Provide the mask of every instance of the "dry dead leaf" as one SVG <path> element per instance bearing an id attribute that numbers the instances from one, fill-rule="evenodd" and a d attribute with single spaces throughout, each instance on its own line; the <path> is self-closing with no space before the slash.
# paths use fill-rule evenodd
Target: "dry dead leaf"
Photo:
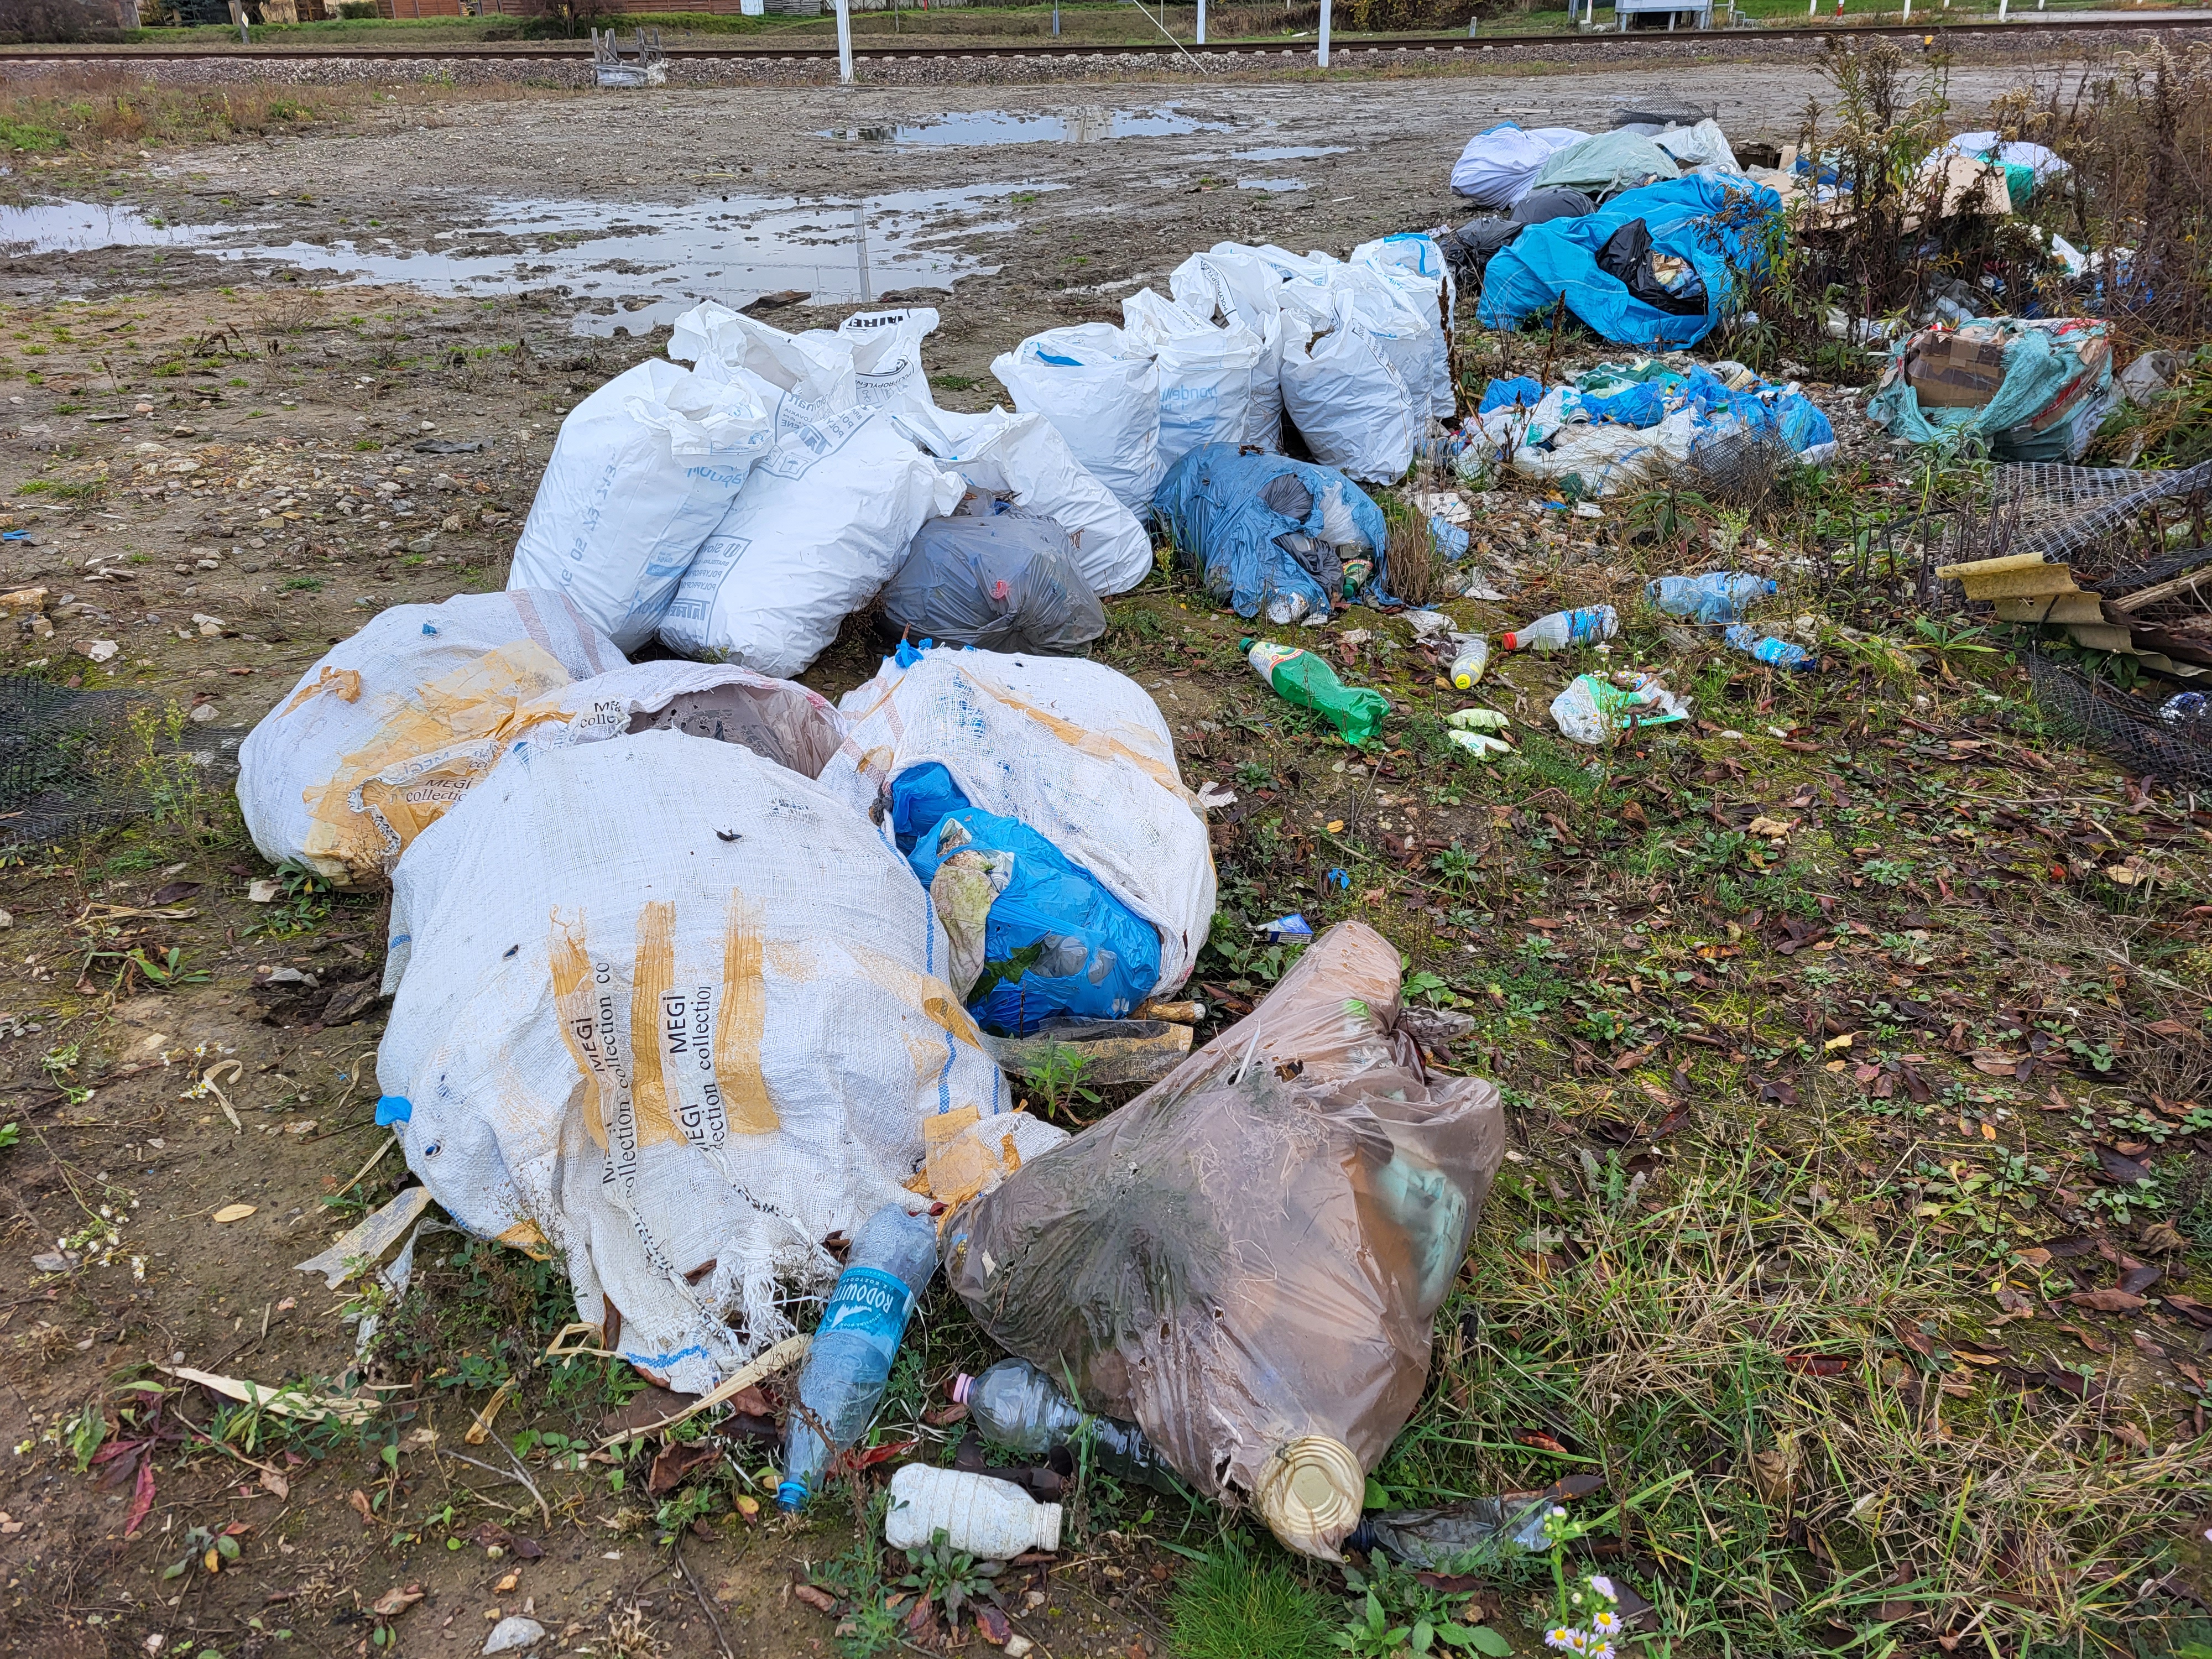
<path id="1" fill-rule="evenodd" d="M 222 1207 L 215 1212 L 211 1218 L 216 1224 L 226 1224 L 236 1222 L 257 1213 L 257 1206 L 248 1204 L 236 1203 Z"/>
<path id="2" fill-rule="evenodd" d="M 389 1589 L 372 1604 L 371 1611 L 380 1618 L 391 1619 L 424 1598 L 424 1591 L 419 1584 L 412 1584 L 404 1587 L 395 1586 Z M 356 1492 L 353 1496 L 367 1503 L 360 1492 Z"/>

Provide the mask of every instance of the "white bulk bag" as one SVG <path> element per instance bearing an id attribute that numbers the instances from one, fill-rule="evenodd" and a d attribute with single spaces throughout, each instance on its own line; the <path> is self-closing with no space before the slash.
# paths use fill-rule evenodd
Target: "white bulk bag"
<path id="1" fill-rule="evenodd" d="M 668 349 L 671 359 L 695 362 L 702 376 L 737 380 L 751 387 L 771 416 L 773 439 L 779 441 L 795 430 L 855 405 L 859 398 L 852 341 L 823 330 L 793 335 L 710 301 L 702 302 L 675 321 Z"/>
<path id="2" fill-rule="evenodd" d="M 907 433 L 946 471 L 957 473 L 977 493 L 1009 497 L 1017 505 L 1054 520 L 1073 544 L 1083 575 L 1095 594 L 1109 596 L 1137 586 L 1154 568 L 1151 539 L 1136 516 L 1077 460 L 1054 426 L 1040 415 L 1012 414 L 997 409 L 983 416 L 936 410 L 926 422 L 918 416 L 902 423 Z"/>
<path id="3" fill-rule="evenodd" d="M 1256 443 L 1255 431 L 1267 419 L 1267 400 L 1275 395 L 1275 383 L 1267 378 L 1268 349 L 1261 337 L 1239 322 L 1222 328 L 1184 311 L 1148 288 L 1123 301 L 1124 331 L 1154 351 L 1159 366 L 1160 448 L 1164 468 L 1168 468 L 1189 450 L 1208 443 Z"/>
<path id="4" fill-rule="evenodd" d="M 383 867 L 387 873 L 421 833 L 509 757 L 535 754 L 649 730 L 676 730 L 692 736 L 738 744 L 807 777 L 817 776 L 843 739 L 844 722 L 824 697 L 795 683 L 764 676 L 736 665 L 659 661 L 625 665 L 551 690 L 517 708 L 489 732 L 430 751 L 406 755 L 356 781 L 345 801 L 353 820 L 365 819 L 380 837 Z"/>
<path id="5" fill-rule="evenodd" d="M 1316 460 L 1368 482 L 1395 482 L 1405 475 L 1425 425 L 1426 392 L 1407 385 L 1391 352 L 1413 325 L 1401 312 L 1370 294 L 1348 287 L 1338 291 L 1328 327 L 1310 339 L 1295 339 L 1285 356 L 1282 386 L 1285 410 Z"/>
<path id="6" fill-rule="evenodd" d="M 784 437 L 763 460 L 686 574 L 662 622 L 662 641 L 680 653 L 737 662 L 766 674 L 794 678 L 834 641 L 844 617 L 865 605 L 896 568 L 923 521 L 951 511 L 965 491 L 961 479 L 942 474 L 884 411 L 853 407 Z"/>
<path id="7" fill-rule="evenodd" d="M 1561 128 L 1524 130 L 1509 120 L 1472 137 L 1451 171 L 1450 188 L 1480 206 L 1501 210 L 1510 208 L 1526 194 L 1538 168 L 1555 151 L 1589 137 L 1582 131 Z"/>
<path id="8" fill-rule="evenodd" d="M 1354 269 L 1366 272 L 1389 289 L 1420 327 L 1428 347 L 1429 364 L 1423 388 L 1427 398 L 1424 413 L 1449 422 L 1456 412 L 1446 328 L 1455 296 L 1448 264 L 1433 238 L 1420 233 L 1398 233 L 1355 247 L 1348 263 Z"/>
<path id="9" fill-rule="evenodd" d="M 683 573 L 733 500 L 751 465 L 770 445 L 769 414 L 748 386 L 695 374 L 668 362 L 650 359 L 618 375 L 579 404 L 565 418 L 515 549 L 507 586 L 563 591 L 625 651 L 650 640 Z"/>
<path id="10" fill-rule="evenodd" d="M 1740 173 L 1741 170 L 1725 132 L 1714 119 L 1707 118 L 1688 127 L 1671 128 L 1655 136 L 1652 141 L 1686 170 L 1711 168 L 1730 173 Z"/>
<path id="11" fill-rule="evenodd" d="M 851 343 L 858 403 L 864 406 L 928 412 L 935 408 L 921 356 L 921 341 L 937 328 L 940 318 L 933 307 L 915 307 L 886 312 L 857 313 L 842 319 L 835 333 Z"/>
<path id="12" fill-rule="evenodd" d="M 1126 507 L 1140 516 L 1146 513 L 1164 468 L 1160 455 L 1160 407 L 1158 367 L 1152 353 L 1109 324 L 1085 324 L 1048 331 L 1030 337 L 994 361 L 990 368 L 1023 414 L 1042 414 L 1065 440 L 1072 454 Z"/>
<path id="13" fill-rule="evenodd" d="M 821 785 L 860 813 L 869 812 L 907 768 L 943 763 L 974 806 L 1028 824 L 1156 929 L 1161 939 L 1159 995 L 1183 983 L 1209 933 L 1217 885 L 1202 811 L 1177 774 L 1170 731 L 1150 696 L 1133 681 L 1102 664 L 1082 659 L 939 647 L 921 653 L 910 669 L 886 659 L 876 677 L 844 696 L 839 708 L 851 723 L 848 739 L 822 774 Z"/>
<path id="14" fill-rule="evenodd" d="M 505 738 L 520 710 L 547 693 L 626 665 L 624 656 L 577 605 L 558 592 L 511 590 L 501 593 L 458 596 L 437 605 L 406 605 L 386 609 L 319 660 L 247 736 L 240 748 L 237 796 L 254 845 L 270 863 L 301 865 L 339 886 L 381 880 L 408 837 L 437 815 L 446 800 L 423 800 L 380 824 L 353 800 L 366 781 L 465 743 Z"/>
<path id="15" fill-rule="evenodd" d="M 1014 1104 L 943 972 L 947 938 L 905 862 L 870 823 L 815 784 L 738 746 L 653 731 L 504 764 L 421 837 L 397 872 L 386 985 L 398 993 L 377 1061 L 380 1121 L 391 1125 L 411 1168 L 458 1224 L 476 1236 L 559 1255 L 584 1320 L 623 1358 L 670 1389 L 702 1392 L 792 1328 L 778 1299 L 826 1291 L 839 1268 L 821 1242 L 892 1202 L 916 1202 L 902 1185 L 921 1166 L 924 1119 L 969 1108 L 990 1116 Z"/>
<path id="16" fill-rule="evenodd" d="M 1170 287 L 1176 306 L 1192 316 L 1223 325 L 1239 321 L 1261 340 L 1263 356 L 1255 383 L 1254 404 L 1248 423 L 1248 442 L 1272 452 L 1281 451 L 1281 405 L 1279 393 L 1272 390 L 1279 379 L 1286 332 L 1281 298 L 1282 277 L 1240 244 L 1224 242 L 1205 253 L 1193 254 L 1170 274 Z"/>

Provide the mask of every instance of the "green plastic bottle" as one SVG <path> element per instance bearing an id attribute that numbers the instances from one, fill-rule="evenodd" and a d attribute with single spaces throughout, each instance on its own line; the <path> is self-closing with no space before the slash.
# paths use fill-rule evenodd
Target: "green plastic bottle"
<path id="1" fill-rule="evenodd" d="M 1349 743 L 1362 744 L 1376 734 L 1389 708 L 1386 699 L 1372 689 L 1345 687 L 1325 660 L 1300 647 L 1249 639 L 1243 642 L 1252 667 L 1285 700 L 1316 710 L 1329 720 Z"/>

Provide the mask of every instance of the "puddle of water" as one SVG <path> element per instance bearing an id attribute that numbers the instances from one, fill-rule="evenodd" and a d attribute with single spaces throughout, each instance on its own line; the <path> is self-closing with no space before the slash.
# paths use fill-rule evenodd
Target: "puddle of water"
<path id="1" fill-rule="evenodd" d="M 1267 161 L 1317 158 L 1348 152 L 1349 146 L 1285 146 L 1257 149 L 1233 154 L 1230 159 L 1249 161 Z"/>
<path id="2" fill-rule="evenodd" d="M 1279 193 L 1304 191 L 1309 187 L 1303 180 L 1294 178 L 1279 178 L 1276 179 L 1239 179 L 1237 187 L 1242 190 L 1253 190 Z"/>
<path id="3" fill-rule="evenodd" d="M 738 308 L 767 293 L 801 291 L 817 302 L 867 301 L 889 290 L 951 287 L 959 279 L 992 268 L 939 244 L 954 235 L 1010 229 L 1012 222 L 987 216 L 1014 191 L 1060 189 L 1061 185 L 994 185 L 889 193 L 843 203 L 752 198 L 621 207 L 574 201 L 491 200 L 482 204 L 483 223 L 438 234 L 428 246 L 404 246 L 393 239 L 235 245 L 253 227 L 165 225 L 134 209 L 70 203 L 0 210 L 0 250 L 20 254 L 149 246 L 177 246 L 236 263 L 269 262 L 333 276 L 345 285 L 406 283 L 438 294 L 496 295 L 555 286 L 587 304 L 571 323 L 578 334 L 647 333 L 707 297 Z"/>
<path id="4" fill-rule="evenodd" d="M 825 138 L 921 146 L 996 146 L 1052 142 L 1091 143 L 1114 139 L 1233 131 L 1234 123 L 1205 119 L 1180 112 L 1178 105 L 1133 111 L 1083 106 L 1067 114 L 1024 114 L 993 111 L 957 113 L 913 125 L 885 124 L 823 130 L 811 135 Z"/>
<path id="5" fill-rule="evenodd" d="M 216 236 L 234 233 L 243 228 L 228 225 L 176 226 L 131 206 L 64 202 L 0 208 L 0 253 L 14 256 L 94 251 L 113 247 L 157 246 L 193 247 Z"/>

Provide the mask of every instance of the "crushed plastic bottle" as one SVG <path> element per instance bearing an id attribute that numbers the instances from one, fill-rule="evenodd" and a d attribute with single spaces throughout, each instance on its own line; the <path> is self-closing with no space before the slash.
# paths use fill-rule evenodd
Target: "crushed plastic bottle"
<path id="1" fill-rule="evenodd" d="M 938 1266 L 936 1229 L 930 1220 L 892 1203 L 878 1211 L 861 1228 L 824 1311 L 799 1376 L 798 1405 L 788 1414 L 783 1476 L 776 1498 L 781 1510 L 796 1512 L 817 1488 L 834 1449 L 851 1445 L 866 1431 L 884 1390 L 911 1309 Z"/>
<path id="2" fill-rule="evenodd" d="M 2191 725 L 2212 720 L 2212 699 L 2202 692 L 2185 691 L 2172 697 L 2159 708 L 2159 715 L 2163 721 L 2173 725 Z"/>
<path id="3" fill-rule="evenodd" d="M 1547 652 L 1613 639 L 1620 630 L 1617 614 L 1611 605 L 1599 605 L 1548 614 L 1519 629 L 1501 635 L 1501 648 L 1510 652 L 1530 649 Z"/>
<path id="4" fill-rule="evenodd" d="M 1725 643 L 1768 665 L 1789 671 L 1809 672 L 1817 666 L 1818 659 L 1802 647 L 1772 636 L 1759 637 L 1747 624 L 1737 623 L 1729 626 L 1723 634 Z"/>
<path id="5" fill-rule="evenodd" d="M 1326 662 L 1304 648 L 1247 638 L 1242 644 L 1255 672 L 1286 701 L 1316 710 L 1329 720 L 1349 743 L 1360 744 L 1376 734 L 1390 707 L 1381 694 L 1369 688 L 1346 688 Z"/>
<path id="6" fill-rule="evenodd" d="M 1753 599 L 1775 594 L 1778 590 L 1776 581 L 1744 572 L 1720 571 L 1697 576 L 1665 576 L 1647 583 L 1644 591 L 1648 600 L 1662 613 L 1711 626 L 1738 622 Z"/>
<path id="7" fill-rule="evenodd" d="M 1013 1484 L 977 1474 L 908 1462 L 893 1474 L 885 1524 L 885 1540 L 893 1547 L 912 1550 L 927 1547 L 940 1531 L 951 1549 L 989 1560 L 1006 1561 L 1033 1548 L 1052 1553 L 1059 1548 L 1063 1510 L 1060 1504 L 1039 1504 Z"/>
<path id="8" fill-rule="evenodd" d="M 1489 660 L 1490 648 L 1486 638 L 1480 635 L 1459 635 L 1455 636 L 1460 645 L 1450 667 L 1449 678 L 1455 689 L 1467 691 L 1479 683 Z"/>
<path id="9" fill-rule="evenodd" d="M 951 1387 L 951 1398 L 969 1407 L 969 1419 L 987 1441 L 1016 1452 L 1037 1456 L 1087 1434 L 1089 1456 L 1095 1465 L 1119 1480 L 1139 1481 L 1164 1491 L 1176 1491 L 1176 1483 L 1138 1427 L 1113 1419 L 1085 1416 L 1042 1371 L 1026 1361 L 1011 1358 L 994 1364 L 979 1376 L 959 1375 Z"/>
<path id="10" fill-rule="evenodd" d="M 1469 1551 L 1507 1539 L 1522 1550 L 1537 1553 L 1546 1547 L 1543 1522 L 1553 1505 L 1548 1498 L 1509 1500 L 1486 1496 L 1434 1510 L 1387 1512 L 1365 1516 L 1343 1547 L 1371 1553 L 1378 1549 L 1393 1560 L 1419 1570 L 1444 1571 Z"/>

